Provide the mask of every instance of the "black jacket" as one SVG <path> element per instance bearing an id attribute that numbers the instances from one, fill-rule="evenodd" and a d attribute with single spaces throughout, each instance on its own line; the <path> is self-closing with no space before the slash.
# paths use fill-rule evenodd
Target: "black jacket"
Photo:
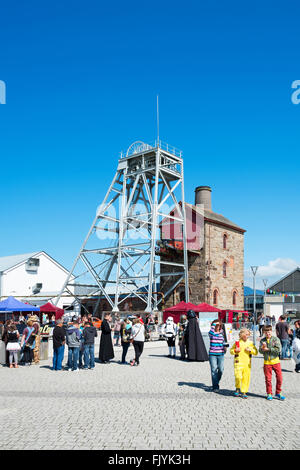
<path id="1" fill-rule="evenodd" d="M 85 327 L 83 333 L 84 345 L 93 345 L 94 343 L 95 337 L 97 337 L 97 331 L 95 327 L 93 326 L 88 326 L 90 327 Z"/>
<path id="2" fill-rule="evenodd" d="M 64 342 L 66 337 L 65 335 L 65 331 L 63 327 L 55 326 L 54 330 L 53 331 L 53 348 L 56 349 L 63 345 L 63 341 Z"/>

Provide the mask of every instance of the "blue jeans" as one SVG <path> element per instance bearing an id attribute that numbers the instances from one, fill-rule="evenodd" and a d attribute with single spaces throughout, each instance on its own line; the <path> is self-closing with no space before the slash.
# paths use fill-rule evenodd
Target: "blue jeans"
<path id="1" fill-rule="evenodd" d="M 281 355 L 281 359 L 287 358 L 287 354 L 289 343 L 289 339 L 282 339 L 280 340 L 281 342 L 282 348 Z"/>
<path id="2" fill-rule="evenodd" d="M 81 345 L 79 348 L 79 368 L 82 368 L 83 366 L 84 349 L 84 345 L 83 348 Z"/>
<path id="3" fill-rule="evenodd" d="M 209 360 L 211 369 L 212 385 L 213 389 L 219 389 L 219 383 L 221 379 L 223 373 L 224 367 L 224 355 L 209 355 Z"/>
<path id="4" fill-rule="evenodd" d="M 64 356 L 65 346 L 63 345 L 58 348 L 54 348 L 53 351 L 53 370 L 62 370 L 62 363 Z"/>
<path id="5" fill-rule="evenodd" d="M 291 358 L 293 357 L 293 352 L 291 343 L 289 342 L 287 349 L 288 357 Z"/>
<path id="6" fill-rule="evenodd" d="M 94 345 L 85 345 L 84 348 L 84 367 L 86 370 L 89 366 L 91 369 L 95 367 L 94 352 Z"/>
<path id="7" fill-rule="evenodd" d="M 119 331 L 115 331 L 114 334 L 114 339 L 116 339 L 115 346 L 118 346 L 119 344 L 120 333 Z"/>
<path id="8" fill-rule="evenodd" d="M 68 368 L 73 370 L 77 370 L 78 365 L 79 351 L 79 347 L 69 347 L 68 352 Z"/>

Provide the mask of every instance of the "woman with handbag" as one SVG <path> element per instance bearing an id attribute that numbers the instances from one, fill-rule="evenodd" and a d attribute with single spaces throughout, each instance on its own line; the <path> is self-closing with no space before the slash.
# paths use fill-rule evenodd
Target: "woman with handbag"
<path id="1" fill-rule="evenodd" d="M 122 357 L 121 364 L 125 364 L 126 362 L 126 357 L 130 344 L 131 329 L 132 325 L 129 319 L 127 319 L 121 323 L 121 328 L 120 332 L 121 336 L 121 345 L 123 350 L 122 353 Z"/>
<path id="2" fill-rule="evenodd" d="M 14 368 L 12 367 L 18 368 L 18 351 L 20 350 L 20 346 L 18 341 L 20 335 L 17 329 L 15 324 L 12 322 L 8 328 L 7 336 L 8 340 L 7 344 L 6 349 L 9 353 L 9 368 Z"/>
<path id="3" fill-rule="evenodd" d="M 144 324 L 140 322 L 140 320 L 141 319 L 137 318 L 133 320 L 133 324 L 131 332 L 131 337 L 130 341 L 131 341 L 134 347 L 135 353 L 135 357 L 130 363 L 131 366 L 137 365 L 138 367 L 140 357 L 143 351 L 145 338 L 145 331 Z"/>
<path id="4" fill-rule="evenodd" d="M 8 330 L 10 326 L 13 322 L 10 319 L 6 321 L 2 332 L 2 338 L 1 338 L 5 345 L 6 355 L 6 366 L 9 367 L 9 351 L 7 351 L 8 337 Z"/>
<path id="5" fill-rule="evenodd" d="M 27 327 L 24 329 L 23 334 L 21 341 L 21 348 L 23 352 L 23 361 L 25 362 L 25 366 L 30 366 L 32 362 L 33 358 L 33 351 L 35 347 L 35 328 L 33 327 L 33 323 L 30 319 L 27 322 Z"/>

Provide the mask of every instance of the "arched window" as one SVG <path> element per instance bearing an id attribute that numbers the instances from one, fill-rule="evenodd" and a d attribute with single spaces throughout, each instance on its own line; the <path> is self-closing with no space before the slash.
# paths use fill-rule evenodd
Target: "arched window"
<path id="1" fill-rule="evenodd" d="M 227 241 L 228 237 L 227 234 L 224 234 L 223 237 L 223 249 L 227 249 Z"/>
<path id="2" fill-rule="evenodd" d="M 237 292 L 235 291 L 234 290 L 232 298 L 232 302 L 233 306 L 236 306 L 237 300 Z"/>
<path id="3" fill-rule="evenodd" d="M 213 303 L 214 305 L 218 305 L 218 291 L 216 288 L 213 292 Z"/>
<path id="4" fill-rule="evenodd" d="M 227 264 L 225 261 L 223 264 L 223 277 L 227 277 Z"/>

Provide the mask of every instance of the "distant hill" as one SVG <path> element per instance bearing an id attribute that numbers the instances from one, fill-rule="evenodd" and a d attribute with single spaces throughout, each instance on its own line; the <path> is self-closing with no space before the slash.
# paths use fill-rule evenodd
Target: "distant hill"
<path id="1" fill-rule="evenodd" d="M 253 289 L 248 286 L 244 286 L 244 295 L 253 295 Z M 264 295 L 264 292 L 265 291 L 261 290 L 256 289 L 256 295 Z"/>

